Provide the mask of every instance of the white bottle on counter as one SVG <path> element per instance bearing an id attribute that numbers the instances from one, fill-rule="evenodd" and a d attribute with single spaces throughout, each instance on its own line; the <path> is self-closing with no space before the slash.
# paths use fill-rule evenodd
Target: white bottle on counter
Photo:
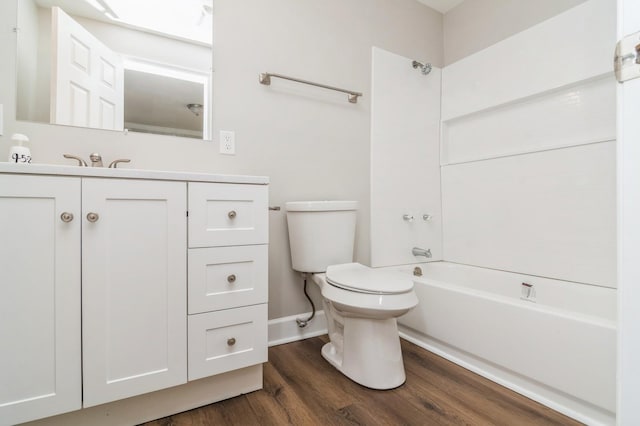
<path id="1" fill-rule="evenodd" d="M 8 160 L 10 163 L 23 164 L 30 164 L 32 159 L 29 147 L 23 146 L 23 143 L 28 142 L 29 138 L 23 134 L 16 133 L 12 135 L 11 139 L 15 144 L 11 148 L 9 152 Z"/>

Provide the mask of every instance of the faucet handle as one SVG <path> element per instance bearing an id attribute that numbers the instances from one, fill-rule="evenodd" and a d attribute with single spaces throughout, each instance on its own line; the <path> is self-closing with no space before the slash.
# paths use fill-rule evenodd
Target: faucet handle
<path id="1" fill-rule="evenodd" d="M 73 159 L 78 161 L 78 166 L 82 167 L 86 167 L 88 166 L 86 162 L 81 158 L 80 157 L 69 154 L 63 154 L 63 157 L 69 159 Z"/>
<path id="2" fill-rule="evenodd" d="M 108 168 L 117 168 L 117 165 L 120 163 L 128 163 L 132 160 L 128 159 L 116 159 L 109 164 Z"/>

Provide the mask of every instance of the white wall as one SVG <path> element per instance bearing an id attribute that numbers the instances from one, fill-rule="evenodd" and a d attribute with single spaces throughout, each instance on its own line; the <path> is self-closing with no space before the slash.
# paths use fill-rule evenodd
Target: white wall
<path id="1" fill-rule="evenodd" d="M 371 145 L 371 266 L 386 266 L 421 262 L 428 259 L 413 256 L 411 252 L 413 246 L 432 250 L 432 260 L 442 260 L 442 228 L 439 155 L 439 138 L 441 69 L 435 66 L 427 76 L 412 67 L 412 59 L 374 47 L 372 68 Z M 412 221 L 403 220 L 403 214 L 415 217 Z M 431 214 L 432 220 L 423 220 L 423 214 Z"/>
<path id="2" fill-rule="evenodd" d="M 244 159 L 244 166 L 254 172 L 269 175 L 271 179 L 271 204 L 284 206 L 285 201 L 323 199 L 352 199 L 360 201 L 355 259 L 369 264 L 369 189 L 371 106 L 371 49 L 374 45 L 413 58 L 429 58 L 436 66 L 441 64 L 441 15 L 412 0 L 390 1 L 374 0 L 339 1 L 247 0 L 243 1 L 221 0 L 216 3 L 214 29 L 215 129 L 236 130 L 237 151 Z M 301 278 L 291 271 L 284 212 L 272 212 L 270 234 L 270 318 L 309 310 L 301 290 Z M 258 84 L 258 73 L 270 71 L 363 92 L 357 104 L 349 104 L 344 95 L 276 79 L 268 87 Z"/>
<path id="3" fill-rule="evenodd" d="M 107 161 L 124 157 L 132 159 L 131 168 L 199 171 L 204 172 L 256 174 L 271 176 L 270 204 L 283 206 L 286 201 L 301 199 L 355 199 L 361 202 L 357 247 L 357 260 L 369 263 L 369 200 L 371 49 L 374 45 L 411 58 L 427 58 L 436 66 L 442 66 L 442 15 L 413 0 L 300 1 L 296 0 L 216 0 L 214 15 L 214 135 L 221 129 L 236 131 L 236 156 L 220 156 L 217 143 L 194 141 L 186 138 L 82 129 L 15 121 L 15 33 L 15 2 L 0 1 L 0 45 L 7 54 L 0 63 L 0 103 L 4 104 L 5 132 L 0 138 L 0 159 L 7 155 L 12 131 L 30 135 L 33 160 L 39 163 L 70 164 L 61 155 L 67 152 L 87 157 L 93 151 L 101 152 Z M 284 212 L 270 212 L 270 319 L 307 312 L 309 307 L 302 293 L 300 278 L 291 271 Z M 258 74 L 267 70 L 365 92 L 357 104 L 348 104 L 344 95 L 277 80 L 270 87 L 258 84 Z"/>
<path id="4" fill-rule="evenodd" d="M 444 37 L 444 64 L 448 65 L 471 54 L 484 49 L 506 38 L 554 16 L 585 1 L 586 0 L 470 0 L 462 3 L 444 15 L 443 23 Z"/>
<path id="5" fill-rule="evenodd" d="M 444 259 L 455 262 L 615 288 L 615 85 L 611 72 L 610 57 L 615 35 L 615 7 L 609 0 L 591 0 L 444 68 L 442 112 L 443 117 L 442 152 L 444 239 Z"/>

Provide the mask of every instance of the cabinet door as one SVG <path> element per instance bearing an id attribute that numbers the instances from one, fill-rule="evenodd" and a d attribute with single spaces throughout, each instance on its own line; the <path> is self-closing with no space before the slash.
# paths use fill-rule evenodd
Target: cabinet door
<path id="1" fill-rule="evenodd" d="M 81 409 L 80 279 L 80 178 L 74 178 L 0 175 L 0 311 L 2 318 L 0 325 L 0 424 L 15 424 L 74 410 Z M 73 216 L 65 216 L 66 222 L 60 217 L 65 211 Z"/>
<path id="2" fill-rule="evenodd" d="M 83 179 L 82 245 L 83 357 L 83 406 L 88 407 L 185 383 L 187 378 L 186 355 L 186 183 L 135 180 Z"/>

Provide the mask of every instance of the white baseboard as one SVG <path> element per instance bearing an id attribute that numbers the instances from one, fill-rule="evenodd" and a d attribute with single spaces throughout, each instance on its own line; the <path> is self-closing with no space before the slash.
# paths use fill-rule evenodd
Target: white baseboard
<path id="1" fill-rule="evenodd" d="M 399 326 L 401 337 L 460 366 L 542 404 L 550 408 L 587 425 L 596 426 L 615 425 L 615 414 L 599 408 L 595 406 L 549 387 L 492 363 L 483 360 L 468 353 L 457 349 L 445 343 L 403 326 Z"/>
<path id="2" fill-rule="evenodd" d="M 268 341 L 269 346 L 273 346 L 287 343 L 321 335 L 327 334 L 327 326 L 324 311 L 316 311 L 315 317 L 303 328 L 298 327 L 295 319 L 300 318 L 307 319 L 312 313 L 305 313 L 297 315 L 273 319 L 268 321 Z"/>

